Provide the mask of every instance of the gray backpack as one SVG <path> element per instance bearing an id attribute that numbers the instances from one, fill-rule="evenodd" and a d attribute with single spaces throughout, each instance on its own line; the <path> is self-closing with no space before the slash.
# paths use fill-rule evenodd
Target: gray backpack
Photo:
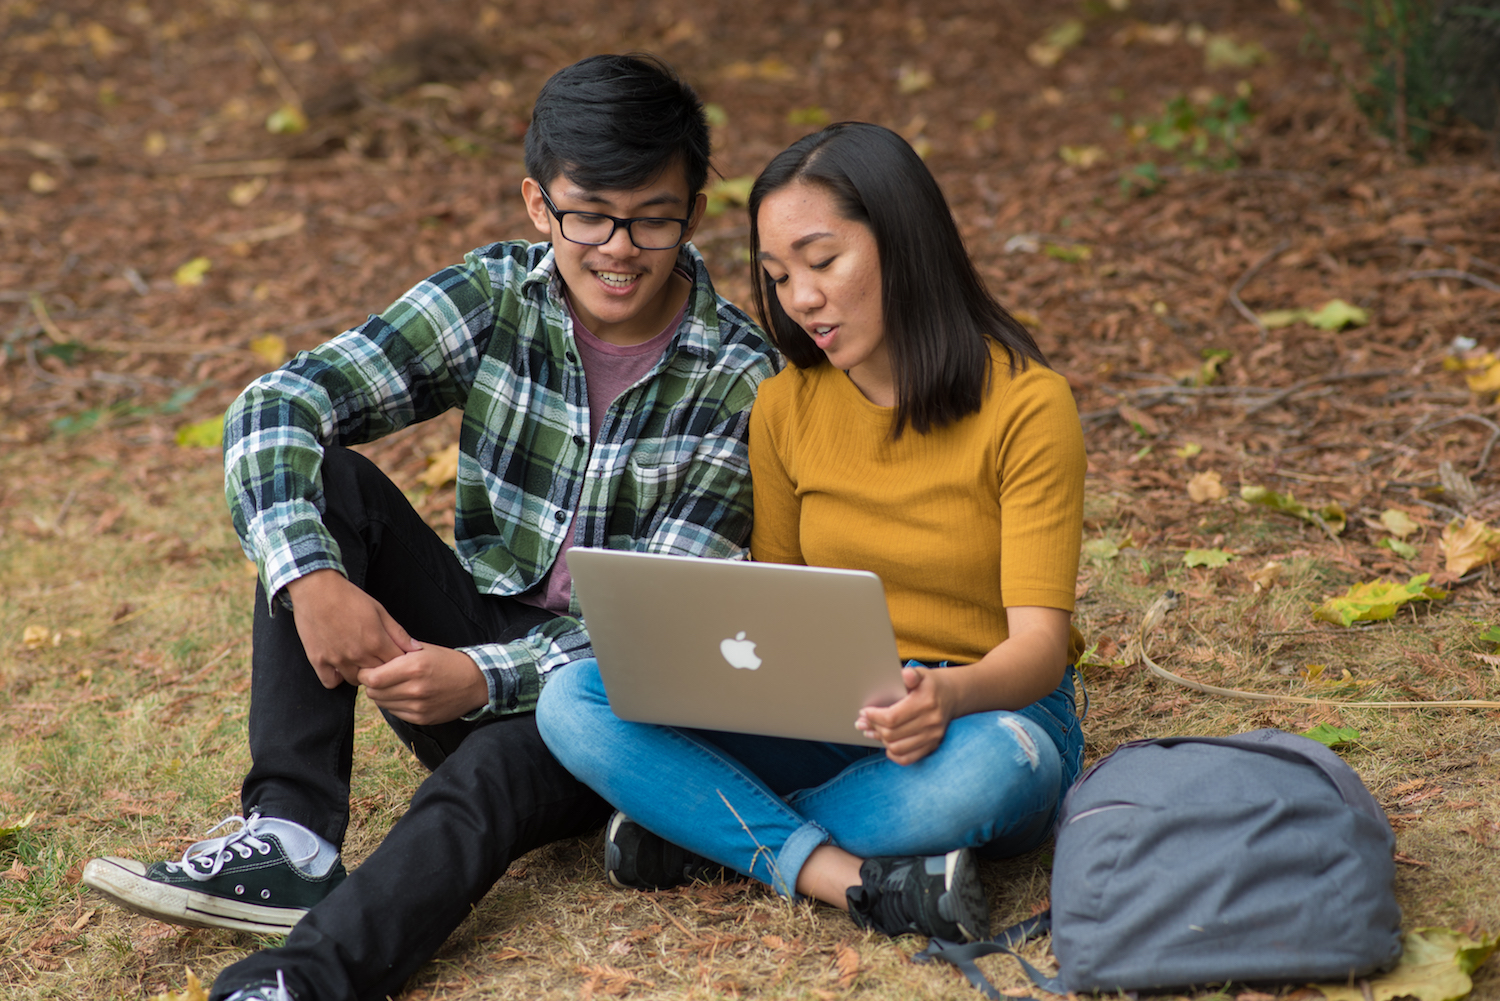
<path id="1" fill-rule="evenodd" d="M 1394 896 L 1394 838 L 1385 814 L 1351 768 L 1323 744 L 1282 731 L 1267 729 L 1230 737 L 1141 740 L 1124 744 L 1092 767 L 1065 796 L 1057 827 L 1050 911 L 987 941 L 961 945 L 934 940 L 918 958 L 951 961 L 991 997 L 1000 997 L 973 964 L 975 956 L 1012 949 L 1050 928 L 1060 975 L 1047 979 L 1021 960 L 1039 987 L 1055 992 L 1171 989 L 1222 983 L 1259 984 L 1343 981 L 1391 967 L 1400 956 L 1400 911 Z"/>

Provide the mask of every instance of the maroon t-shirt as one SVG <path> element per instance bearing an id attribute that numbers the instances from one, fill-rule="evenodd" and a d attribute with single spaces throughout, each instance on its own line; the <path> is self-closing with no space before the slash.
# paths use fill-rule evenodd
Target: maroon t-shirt
<path id="1" fill-rule="evenodd" d="M 590 442 L 597 441 L 600 426 L 609 407 L 621 393 L 644 377 L 656 363 L 685 316 L 687 300 L 665 328 L 648 341 L 623 347 L 599 339 L 584 326 L 569 302 L 575 344 L 584 370 L 589 408 Z M 570 520 L 568 534 L 551 569 L 538 587 L 517 597 L 522 602 L 560 614 L 568 613 L 571 594 L 571 577 L 566 564 L 566 553 L 573 543 Z M 678 270 L 679 274 L 691 281 L 691 277 Z"/>

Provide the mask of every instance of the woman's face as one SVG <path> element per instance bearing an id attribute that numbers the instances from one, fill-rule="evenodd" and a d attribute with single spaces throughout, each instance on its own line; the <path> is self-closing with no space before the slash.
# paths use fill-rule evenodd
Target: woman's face
<path id="1" fill-rule="evenodd" d="M 884 335 L 879 252 L 873 233 L 864 223 L 843 218 L 830 191 L 819 185 L 795 183 L 775 191 L 761 202 L 757 220 L 760 242 L 759 263 L 769 277 L 781 308 L 807 333 L 834 366 L 846 371 L 870 401 L 885 406 L 895 406 L 895 387 Z"/>

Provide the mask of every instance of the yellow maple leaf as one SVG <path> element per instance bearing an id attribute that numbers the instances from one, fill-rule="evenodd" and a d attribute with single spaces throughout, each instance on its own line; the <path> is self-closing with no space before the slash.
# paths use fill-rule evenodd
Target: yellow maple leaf
<path id="1" fill-rule="evenodd" d="M 1490 528 L 1483 521 L 1467 516 L 1461 525 L 1456 518 L 1449 522 L 1444 528 L 1439 545 L 1445 556 L 1445 566 L 1448 571 L 1461 575 L 1473 568 L 1493 562 L 1500 554 L 1500 532 Z"/>
<path id="2" fill-rule="evenodd" d="M 1315 619 L 1347 627 L 1356 621 L 1379 621 L 1393 618 L 1400 607 L 1411 601 L 1439 600 L 1448 597 L 1448 591 L 1426 586 L 1431 574 L 1419 574 L 1404 584 L 1379 579 L 1352 585 L 1344 595 L 1329 598 L 1321 605 L 1313 606 Z"/>
<path id="3" fill-rule="evenodd" d="M 427 457 L 428 467 L 425 472 L 418 477 L 418 481 L 425 485 L 430 489 L 437 489 L 456 480 L 459 460 L 459 445 L 455 443 Z"/>

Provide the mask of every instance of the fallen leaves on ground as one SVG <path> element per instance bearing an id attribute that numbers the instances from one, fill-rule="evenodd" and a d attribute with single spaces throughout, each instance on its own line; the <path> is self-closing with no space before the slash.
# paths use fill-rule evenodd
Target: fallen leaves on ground
<path id="1" fill-rule="evenodd" d="M 1070 18 L 1055 26 L 1041 39 L 1027 46 L 1026 52 L 1029 59 L 1036 65 L 1046 68 L 1057 64 L 1067 50 L 1077 45 L 1084 38 L 1085 26 L 1080 19 Z"/>
<path id="2" fill-rule="evenodd" d="M 204 282 L 206 273 L 210 270 L 212 263 L 208 257 L 199 256 L 187 261 L 176 269 L 173 275 L 173 282 L 180 287 L 188 287 L 200 285 Z"/>
<path id="3" fill-rule="evenodd" d="M 1332 299 L 1315 310 L 1299 309 L 1270 311 L 1260 315 L 1260 321 L 1268 329 L 1276 329 L 1303 322 L 1325 331 L 1335 331 L 1350 327 L 1361 327 L 1369 324 L 1369 313 L 1340 299 Z"/>
<path id="4" fill-rule="evenodd" d="M 4 825 L 0 825 L 0 839 L 4 839 L 12 836 L 31 825 L 36 816 L 36 811 L 32 811 L 20 820 L 13 823 L 8 823 Z"/>
<path id="5" fill-rule="evenodd" d="M 1276 561 L 1269 561 L 1260 568 L 1247 574 L 1247 579 L 1251 582 L 1256 593 L 1268 589 L 1278 581 L 1283 571 L 1283 565 Z"/>
<path id="6" fill-rule="evenodd" d="M 839 976 L 838 981 L 840 988 L 847 989 L 852 985 L 860 970 L 861 960 L 858 951 L 848 944 L 840 944 L 835 950 L 834 964 Z"/>
<path id="7" fill-rule="evenodd" d="M 1323 984 L 1313 985 L 1330 1001 L 1384 1001 L 1409 996 L 1424 1001 L 1456 1001 L 1467 996 L 1473 988 L 1471 976 L 1495 949 L 1496 939 L 1485 934 L 1476 940 L 1451 929 L 1428 927 L 1411 930 L 1403 936 L 1403 953 L 1396 967 L 1388 973 L 1368 978 L 1368 994 L 1361 984 Z"/>
<path id="8" fill-rule="evenodd" d="M 181 992 L 177 992 L 170 990 L 154 996 L 152 1001 L 207 1001 L 208 995 L 193 971 L 189 969 L 186 973 L 187 984 Z"/>
<path id="9" fill-rule="evenodd" d="M 1247 485 L 1241 487 L 1241 498 L 1248 502 L 1261 505 L 1322 527 L 1332 535 L 1339 535 L 1346 527 L 1347 517 L 1341 505 L 1335 502 L 1328 503 L 1315 510 L 1297 501 L 1290 493 L 1282 494 L 1261 486 Z"/>
<path id="10" fill-rule="evenodd" d="M 1391 508 L 1383 511 L 1380 517 L 1381 524 L 1393 535 L 1402 540 L 1420 528 L 1419 524 L 1411 518 L 1409 514 L 1399 509 Z"/>
<path id="11" fill-rule="evenodd" d="M 268 334 L 250 341 L 249 348 L 253 354 L 271 368 L 278 368 L 284 363 L 288 355 L 288 349 L 284 338 L 274 334 Z"/>
<path id="12" fill-rule="evenodd" d="M 1183 562 L 1187 567 L 1202 567 L 1217 568 L 1225 566 L 1235 558 L 1235 554 L 1222 549 L 1190 549 L 1185 552 Z"/>
<path id="13" fill-rule="evenodd" d="M 1445 526 L 1438 546 L 1445 556 L 1445 569 L 1461 576 L 1473 568 L 1493 562 L 1500 554 L 1500 531 L 1491 528 L 1484 522 L 1469 516 L 1460 523 L 1456 518 Z"/>
<path id="14" fill-rule="evenodd" d="M 1221 474 L 1216 471 L 1209 470 L 1196 473 L 1189 480 L 1187 484 L 1187 491 L 1191 499 L 1196 503 L 1206 503 L 1222 499 L 1227 495 L 1227 491 L 1222 482 Z"/>
<path id="15" fill-rule="evenodd" d="M 454 443 L 439 451 L 431 454 L 427 458 L 428 468 L 418 477 L 418 481 L 434 491 L 448 484 L 456 481 L 459 457 L 459 443 Z"/>
<path id="16" fill-rule="evenodd" d="M 1421 574 L 1413 577 L 1405 584 L 1379 580 L 1352 585 L 1345 595 L 1328 599 L 1314 610 L 1314 618 L 1346 627 L 1357 621 L 1379 621 L 1393 618 L 1400 607 L 1412 601 L 1432 600 L 1446 598 L 1448 591 L 1426 586 L 1431 574 Z"/>
<path id="17" fill-rule="evenodd" d="M 223 438 L 223 415 L 218 415 L 180 427 L 174 434 L 174 440 L 177 445 L 186 448 L 221 447 Z"/>
<path id="18" fill-rule="evenodd" d="M 1354 742 L 1360 737 L 1360 731 L 1353 728 L 1335 727 L 1325 723 L 1321 723 L 1304 732 L 1300 735 L 1319 742 L 1332 749 Z"/>

